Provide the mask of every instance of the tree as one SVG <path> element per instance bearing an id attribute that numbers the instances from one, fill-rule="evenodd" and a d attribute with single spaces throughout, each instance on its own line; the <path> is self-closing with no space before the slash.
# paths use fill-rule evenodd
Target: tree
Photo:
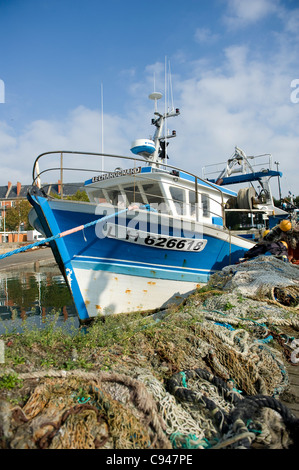
<path id="1" fill-rule="evenodd" d="M 5 221 L 6 230 L 12 231 L 16 231 L 20 229 L 21 224 L 24 224 L 24 229 L 26 230 L 31 229 L 28 218 L 28 215 L 31 209 L 31 206 L 28 200 L 18 200 L 13 207 L 11 207 L 6 210 Z"/>
<path id="2" fill-rule="evenodd" d="M 70 196 L 64 196 L 64 199 L 67 200 L 82 201 L 86 202 L 90 202 L 87 194 L 85 191 L 77 190 L 76 193 Z M 51 196 L 57 199 L 61 199 L 61 196 L 62 195 L 51 192 Z"/>
<path id="3" fill-rule="evenodd" d="M 77 190 L 75 194 L 66 198 L 69 200 L 73 200 L 89 202 L 89 199 L 87 193 L 85 191 Z"/>

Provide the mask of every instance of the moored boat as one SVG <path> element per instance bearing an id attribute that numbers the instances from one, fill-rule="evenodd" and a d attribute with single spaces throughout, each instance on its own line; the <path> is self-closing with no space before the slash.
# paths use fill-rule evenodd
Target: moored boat
<path id="1" fill-rule="evenodd" d="M 170 138 L 175 137 L 175 131 L 170 135 L 163 131 L 167 119 L 180 115 L 177 108 L 161 114 L 157 110 L 157 93 L 149 97 L 155 100 L 155 113 L 152 123 L 155 127 L 155 135 L 149 139 L 139 139 L 132 144 L 132 156 L 119 156 L 99 153 L 63 151 L 48 152 L 37 157 L 34 163 L 32 187 L 27 195 L 32 207 L 31 224 L 47 238 L 61 233 L 65 235 L 50 242 L 53 253 L 70 289 L 81 322 L 97 316 L 162 308 L 172 303 L 178 303 L 197 288 L 207 282 L 212 274 L 225 266 L 237 262 L 254 243 L 228 228 L 226 218 L 232 200 L 238 201 L 238 193 L 226 187 L 182 169 L 167 164 L 167 148 Z M 76 201 L 65 199 L 63 193 L 63 177 L 69 170 L 88 171 L 87 162 L 91 164 L 88 178 L 79 185 L 88 197 L 88 201 Z M 58 168 L 61 176 L 61 198 L 57 199 L 47 193 L 47 185 L 41 183 L 41 178 Z M 60 164 L 41 170 L 41 164 L 51 156 L 57 157 Z M 70 167 L 64 163 L 67 158 L 84 159 L 84 164 Z M 265 210 L 244 207 L 245 214 L 256 213 L 265 214 Z M 97 158 L 100 168 L 94 163 Z"/>

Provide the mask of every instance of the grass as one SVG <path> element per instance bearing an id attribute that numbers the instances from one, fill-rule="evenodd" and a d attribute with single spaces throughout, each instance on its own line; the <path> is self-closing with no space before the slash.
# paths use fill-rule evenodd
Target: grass
<path id="1" fill-rule="evenodd" d="M 79 328 L 75 326 L 66 328 L 58 325 L 59 312 L 51 316 L 41 327 L 31 326 L 24 321 L 22 325 L 22 333 L 8 332 L 0 336 L 0 340 L 4 341 L 5 349 L 5 362 L 0 364 L 0 375 L 3 370 L 12 369 L 19 373 L 42 369 L 62 369 L 66 370 L 79 369 L 89 370 L 96 368 L 102 370 L 110 370 L 115 364 L 119 364 L 125 361 L 134 361 L 138 357 L 159 364 L 168 361 L 176 370 L 189 349 L 188 337 L 193 335 L 196 328 L 196 323 L 200 320 L 198 315 L 184 315 L 189 310 L 185 302 L 180 306 L 174 306 L 167 311 L 166 317 L 158 321 L 156 316 L 150 315 L 146 316 L 141 312 L 118 315 L 112 315 L 94 320 L 91 325 Z M 199 304 L 209 295 L 219 294 L 204 287 L 195 294 L 194 298 Z"/>
<path id="2" fill-rule="evenodd" d="M 2 389 L 6 389 L 8 390 L 16 388 L 14 387 L 19 387 L 19 389 L 22 385 L 22 380 L 19 379 L 16 373 L 10 373 L 8 374 L 4 374 L 0 379 L 0 390 Z"/>
<path id="3" fill-rule="evenodd" d="M 52 317 L 42 328 L 29 326 L 24 322 L 22 333 L 8 333 L 0 336 L 5 345 L 5 362 L 0 365 L 0 375 L 7 370 L 12 370 L 18 374 L 40 370 L 71 370 L 75 369 L 107 371 L 115 369 L 125 370 L 127 365 L 139 367 L 152 367 L 157 375 L 164 376 L 180 369 L 188 357 L 192 357 L 191 350 L 195 343 L 196 325 L 200 320 L 200 314 L 188 314 L 188 308 L 186 304 L 178 307 L 174 306 L 168 310 L 165 316 L 146 315 L 141 312 L 108 316 L 94 320 L 89 326 L 69 329 L 57 325 L 58 315 Z M 158 370 L 162 364 L 163 373 Z"/>
<path id="4" fill-rule="evenodd" d="M 200 342 L 202 325 L 205 309 L 204 305 L 208 297 L 218 296 L 224 294 L 217 289 L 205 287 L 197 291 L 180 305 L 168 309 L 164 316 L 146 315 L 141 312 L 133 314 L 112 315 L 96 319 L 88 326 L 79 328 L 75 326 L 67 329 L 57 324 L 58 314 L 51 317 L 41 328 L 28 326 L 24 322 L 23 333 L 8 333 L 0 336 L 5 346 L 5 362 L 0 364 L 0 377 L 11 371 L 17 374 L 28 373 L 40 370 L 65 370 L 69 371 L 77 369 L 88 371 L 116 371 L 125 373 L 135 367 L 148 369 L 158 378 L 162 380 L 166 379 L 178 371 L 195 367 L 206 366 L 201 361 L 198 346 Z M 223 308 L 223 312 L 229 312 L 234 306 L 230 302 L 226 302 Z M 236 303 L 246 303 L 246 299 L 239 296 Z M 252 311 L 249 318 L 255 318 Z M 243 323 L 237 327 L 244 329 Z"/>
<path id="5" fill-rule="evenodd" d="M 5 364 L 0 364 L 0 373 L 2 368 L 24 369 L 24 364 L 33 368 L 48 369 L 52 368 L 70 370 L 76 368 L 89 369 L 93 367 L 95 360 L 99 355 L 104 356 L 109 352 L 109 348 L 121 348 L 121 353 L 130 354 L 133 344 L 130 339 L 140 331 L 151 328 L 151 320 L 140 314 L 128 315 L 109 316 L 104 319 L 97 319 L 89 327 L 74 328 L 71 332 L 61 327 L 57 327 L 55 318 L 50 321 L 41 329 L 37 327 L 28 328 L 24 322 L 23 333 L 13 333 L 3 334 L 0 338 L 5 343 Z M 103 365 L 107 365 L 109 361 L 106 358 Z"/>

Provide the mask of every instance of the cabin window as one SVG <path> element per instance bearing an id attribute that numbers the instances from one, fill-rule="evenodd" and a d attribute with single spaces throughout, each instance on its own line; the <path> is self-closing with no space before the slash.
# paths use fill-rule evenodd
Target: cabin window
<path id="1" fill-rule="evenodd" d="M 134 202 L 142 205 L 144 204 L 148 204 L 159 212 L 166 213 L 170 212 L 167 204 L 165 204 L 165 200 L 159 183 L 155 182 L 137 182 L 139 183 L 124 186 L 120 185 L 105 189 L 101 189 L 91 192 L 90 195 L 99 202 L 107 202 L 115 206 L 122 207 L 127 207 Z"/>
<path id="2" fill-rule="evenodd" d="M 124 187 L 125 194 L 126 192 L 127 199 L 129 202 L 130 203 L 139 203 L 143 204 L 144 202 L 143 198 L 140 192 L 138 185 L 132 185 Z"/>
<path id="3" fill-rule="evenodd" d="M 110 202 L 108 196 L 106 198 L 106 193 L 101 190 L 98 190 L 90 192 L 87 191 L 88 196 L 96 202 L 99 203 L 103 203 Z"/>
<path id="4" fill-rule="evenodd" d="M 132 186 L 128 186 L 124 187 L 124 190 L 128 199 L 130 203 L 136 202 L 142 204 L 149 204 L 153 208 L 161 212 L 166 212 L 165 208 L 164 199 L 159 184 L 155 183 L 139 183 Z"/>
<path id="5" fill-rule="evenodd" d="M 157 183 L 143 183 L 142 186 L 147 199 L 149 204 L 153 206 L 155 208 L 160 212 L 165 212 L 165 210 L 161 210 L 161 208 L 163 209 L 162 205 L 164 204 L 164 197 L 161 190 L 160 185 Z"/>
<path id="6" fill-rule="evenodd" d="M 203 217 L 209 217 L 210 215 L 210 199 L 208 194 L 201 194 L 201 198 L 202 206 Z"/>
<path id="7" fill-rule="evenodd" d="M 176 210 L 179 215 L 186 215 L 185 193 L 185 191 L 181 188 L 179 188 L 174 186 L 170 186 L 170 192 L 176 207 Z"/>
<path id="8" fill-rule="evenodd" d="M 120 193 L 118 189 L 111 189 L 107 191 L 107 194 L 109 198 L 109 202 L 113 205 L 117 205 L 118 204 L 118 200 Z"/>
<path id="9" fill-rule="evenodd" d="M 160 184 L 157 182 L 143 182 L 139 184 L 142 191 L 145 201 L 145 203 L 150 205 L 152 209 L 154 209 L 160 213 L 169 213 L 169 205 L 165 202 L 165 198 L 162 192 Z"/>
<path id="10" fill-rule="evenodd" d="M 189 191 L 189 197 L 190 211 L 190 215 L 193 216 L 196 214 L 196 195 L 194 191 Z"/>
<path id="11" fill-rule="evenodd" d="M 122 207 L 126 207 L 126 195 L 122 192 L 120 187 L 115 187 L 107 190 L 103 190 L 104 194 L 107 195 L 106 199 L 108 198 L 107 202 L 110 203 L 115 206 Z"/>

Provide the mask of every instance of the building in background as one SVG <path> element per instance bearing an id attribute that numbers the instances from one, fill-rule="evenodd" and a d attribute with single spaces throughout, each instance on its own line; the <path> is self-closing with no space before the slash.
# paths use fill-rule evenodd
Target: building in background
<path id="1" fill-rule="evenodd" d="M 7 230 L 6 221 L 6 214 L 9 209 L 15 207 L 17 201 L 27 201 L 27 193 L 31 185 L 23 185 L 19 182 L 14 186 L 10 180 L 6 186 L 0 186 L 0 243 L 11 243 L 33 241 L 28 239 L 26 229 L 25 231 L 24 222 L 21 223 L 17 231 L 13 231 Z M 64 184 L 63 189 L 59 180 L 58 183 L 47 185 L 47 193 L 53 195 L 53 197 L 60 197 L 62 196 L 66 198 L 74 195 L 78 189 L 78 185 Z M 33 235 L 30 232 L 29 239 Z"/>

